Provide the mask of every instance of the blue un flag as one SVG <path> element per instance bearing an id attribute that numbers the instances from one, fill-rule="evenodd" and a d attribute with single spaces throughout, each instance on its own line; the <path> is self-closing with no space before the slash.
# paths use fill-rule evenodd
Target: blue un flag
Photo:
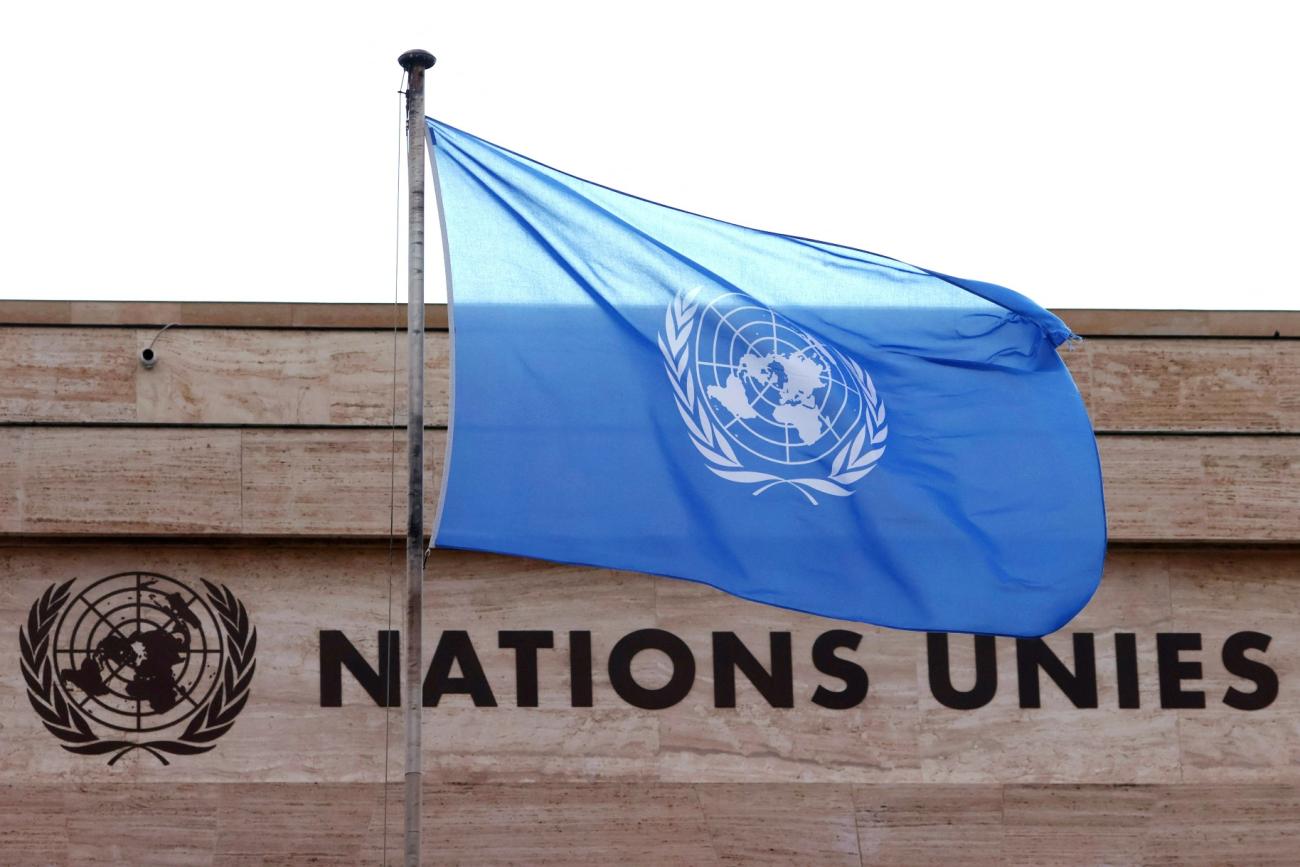
<path id="1" fill-rule="evenodd" d="M 1072 334 L 1058 318 L 1007 288 L 941 275 L 861 250 L 737 226 L 627 195 L 561 172 L 436 121 L 428 121 L 449 255 L 453 343 L 453 399 L 449 449 L 435 537 L 436 546 L 483 550 L 687 578 L 759 602 L 839 618 L 908 629 L 1038 636 L 1059 628 L 1083 607 L 1099 583 L 1106 541 L 1101 477 L 1093 433 L 1078 391 L 1056 351 Z"/>

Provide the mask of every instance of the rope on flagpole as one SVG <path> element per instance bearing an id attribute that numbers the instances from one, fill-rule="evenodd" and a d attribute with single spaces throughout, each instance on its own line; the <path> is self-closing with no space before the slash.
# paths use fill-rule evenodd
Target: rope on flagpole
<path id="1" fill-rule="evenodd" d="M 398 108 L 394 216 L 393 295 L 393 312 L 390 411 L 390 518 L 387 549 L 387 616 L 386 635 L 392 635 L 393 619 L 393 563 L 396 499 L 396 457 L 398 354 L 399 329 L 401 316 L 400 303 L 402 167 L 404 156 L 405 131 L 404 127 L 405 111 L 404 103 L 406 74 L 404 70 L 399 83 L 397 104 Z M 384 654 L 384 669 L 380 678 L 384 688 L 385 725 L 384 730 L 384 759 L 382 809 L 382 865 L 388 866 L 388 821 L 391 723 L 392 705 L 389 699 L 392 689 L 391 677 L 394 673 L 388 661 L 390 657 Z"/>

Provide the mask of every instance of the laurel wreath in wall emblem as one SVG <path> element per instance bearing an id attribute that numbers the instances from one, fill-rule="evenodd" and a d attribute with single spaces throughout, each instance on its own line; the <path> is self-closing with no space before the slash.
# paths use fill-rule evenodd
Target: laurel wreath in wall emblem
<path id="1" fill-rule="evenodd" d="M 885 452 L 888 433 L 885 403 L 871 377 L 856 360 L 816 339 L 774 311 L 742 293 L 723 292 L 704 304 L 699 288 L 679 291 L 667 308 L 658 342 L 679 413 L 693 444 L 714 474 L 731 482 L 753 486 L 755 496 L 781 485 L 795 488 L 815 507 L 817 493 L 840 497 L 851 496 L 854 485 L 876 468 Z"/>
<path id="2" fill-rule="evenodd" d="M 228 588 L 203 580 L 203 594 L 168 576 L 146 572 L 126 572 L 100 579 L 73 596 L 74 580 L 50 586 L 33 605 L 19 633 L 21 664 L 30 703 L 48 731 L 70 752 L 85 755 L 110 755 L 109 766 L 136 749 L 145 751 L 167 766 L 167 755 L 195 755 L 209 751 L 232 726 L 248 700 L 255 669 L 257 635 L 244 606 Z"/>

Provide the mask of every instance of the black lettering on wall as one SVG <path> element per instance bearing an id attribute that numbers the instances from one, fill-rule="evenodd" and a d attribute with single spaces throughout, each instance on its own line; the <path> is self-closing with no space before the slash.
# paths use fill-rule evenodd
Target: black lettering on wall
<path id="1" fill-rule="evenodd" d="M 593 707 L 593 678 L 591 636 L 591 631 L 570 631 L 569 636 L 571 707 Z"/>
<path id="2" fill-rule="evenodd" d="M 1183 681 L 1201 679 L 1203 667 L 1199 661 L 1184 661 L 1180 659 L 1181 652 L 1200 650 L 1202 645 L 1200 633 L 1157 633 L 1157 664 L 1162 708 L 1185 709 L 1200 709 L 1206 706 L 1205 693 L 1199 690 L 1185 691 L 1181 687 Z"/>
<path id="3" fill-rule="evenodd" d="M 431 663 L 423 683 L 422 702 L 425 707 L 437 707 L 442 697 L 449 694 L 465 694 L 470 695 L 476 707 L 496 707 L 497 703 L 468 634 L 462 630 L 446 630 L 441 635 Z M 462 676 L 452 678 L 450 674 L 452 664 L 458 664 Z"/>
<path id="4" fill-rule="evenodd" d="M 372 667 L 341 630 L 321 630 L 319 641 L 320 706 L 325 707 L 340 707 L 342 703 L 341 671 L 345 667 L 378 706 L 396 707 L 400 705 L 400 651 L 397 630 L 382 630 L 378 632 L 378 672 Z"/>
<path id="5" fill-rule="evenodd" d="M 499 647 L 503 649 L 515 649 L 517 707 L 538 707 L 538 650 L 555 646 L 553 632 L 546 630 L 503 630 L 498 633 Z"/>
<path id="6" fill-rule="evenodd" d="M 689 695 L 697 672 L 691 648 L 679 637 L 660 629 L 641 629 L 625 636 L 613 647 L 608 660 L 611 684 L 621 699 L 638 708 L 656 710 L 674 706 Z M 343 671 L 348 673 L 377 706 L 397 707 L 401 702 L 400 632 L 380 629 L 374 666 L 340 629 L 319 631 L 319 686 L 321 707 L 340 707 L 343 703 Z M 732 631 L 712 633 L 714 700 L 717 708 L 736 708 L 738 670 L 772 708 L 790 708 L 795 705 L 791 632 L 769 632 L 769 658 L 763 661 Z M 1042 639 L 1018 639 L 1015 646 L 1020 707 L 1040 708 L 1044 672 L 1077 708 L 1098 708 L 1099 689 L 1094 634 L 1072 634 L 1073 660 L 1060 658 Z M 497 700 L 467 631 L 443 631 L 423 682 L 424 706 L 437 707 L 445 695 L 467 694 L 477 707 L 497 707 Z M 869 695 L 870 679 L 864 665 L 848 656 L 861 648 L 862 634 L 834 628 L 819 635 L 811 646 L 814 669 L 834 681 L 816 685 L 810 697 L 814 705 L 836 711 L 860 706 Z M 1281 684 L 1276 669 L 1262 658 L 1269 648 L 1273 637 L 1253 630 L 1231 634 L 1221 646 L 1223 669 L 1239 680 L 1223 692 L 1223 705 L 1249 712 L 1269 707 L 1277 700 Z M 929 685 L 935 700 L 947 707 L 964 711 L 984 707 L 995 698 L 998 680 L 995 638 L 974 635 L 974 683 L 963 691 L 952 684 L 950 635 L 930 632 L 926 638 Z M 1201 633 L 1170 632 L 1156 634 L 1156 664 L 1162 709 L 1201 709 L 1207 706 L 1205 690 L 1188 688 L 1203 677 L 1203 663 L 1193 655 L 1204 646 Z M 555 634 L 549 630 L 503 630 L 498 633 L 499 647 L 515 651 L 516 703 L 520 708 L 539 706 L 539 650 L 555 647 Z M 573 708 L 593 707 L 593 656 L 591 631 L 575 630 L 568 633 L 570 701 Z M 1114 638 L 1118 708 L 1137 709 L 1141 704 L 1139 647 L 1136 633 L 1116 632 Z M 632 661 L 644 650 L 657 650 L 667 655 L 672 673 L 664 686 L 647 689 L 632 676 Z"/>
<path id="7" fill-rule="evenodd" d="M 620 697 L 635 707 L 651 710 L 663 709 L 676 704 L 689 694 L 695 678 L 695 659 L 684 641 L 671 633 L 658 629 L 642 629 L 629 633 L 616 643 L 610 653 L 608 667 L 611 684 Z M 645 688 L 635 681 L 630 667 L 635 656 L 645 650 L 658 650 L 667 655 L 672 667 L 672 674 L 664 686 L 654 689 Z"/>
<path id="8" fill-rule="evenodd" d="M 1090 633 L 1073 633 L 1074 669 L 1073 673 L 1041 638 L 1016 640 L 1016 652 L 1020 707 L 1025 708 L 1041 708 L 1041 699 L 1039 672 L 1045 672 L 1077 708 L 1097 708 L 1098 702 L 1094 636 Z"/>
<path id="9" fill-rule="evenodd" d="M 842 690 L 830 690 L 819 684 L 812 696 L 813 703 L 829 709 L 842 710 L 855 707 L 865 700 L 869 689 L 869 680 L 866 670 L 855 662 L 836 656 L 835 651 L 840 648 L 856 651 L 862 639 L 862 635 L 848 630 L 836 629 L 821 634 L 814 642 L 812 649 L 812 662 L 819 672 L 841 679 L 845 684 Z"/>
<path id="10" fill-rule="evenodd" d="M 997 688 L 997 672 L 996 649 L 994 638 L 987 635 L 974 635 L 976 677 L 972 689 L 960 692 L 952 685 L 949 658 L 948 633 L 927 633 L 927 655 L 930 689 L 935 698 L 942 704 L 953 709 L 968 710 L 983 707 L 993 699 Z"/>
<path id="11" fill-rule="evenodd" d="M 1261 632 L 1244 631 L 1233 634 L 1225 642 L 1222 649 L 1222 660 L 1226 670 L 1233 675 L 1252 681 L 1256 688 L 1251 692 L 1240 691 L 1231 685 L 1224 694 L 1223 703 L 1237 710 L 1258 710 L 1268 707 L 1277 697 L 1279 690 L 1279 679 L 1274 669 L 1260 661 L 1248 658 L 1245 654 L 1249 650 L 1258 650 L 1261 654 L 1268 649 L 1272 637 Z"/>
<path id="12" fill-rule="evenodd" d="M 735 674 L 738 668 L 755 687 L 770 706 L 780 708 L 793 708 L 793 671 L 791 634 L 787 632 L 772 632 L 769 636 L 771 667 L 770 673 L 733 632 L 714 632 L 712 638 L 715 706 L 719 708 L 736 708 L 736 683 Z"/>
<path id="13" fill-rule="evenodd" d="M 1136 638 L 1135 633 L 1116 633 L 1115 638 L 1117 683 L 1118 689 L 1118 706 L 1122 709 L 1140 709 L 1139 677 Z"/>

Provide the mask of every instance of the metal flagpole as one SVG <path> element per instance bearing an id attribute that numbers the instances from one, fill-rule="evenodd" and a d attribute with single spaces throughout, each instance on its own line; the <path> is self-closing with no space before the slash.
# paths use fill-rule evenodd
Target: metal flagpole
<path id="1" fill-rule="evenodd" d="M 408 303 L 408 515 L 406 539 L 407 595 L 403 653 L 404 671 L 403 697 L 405 741 L 405 867 L 418 867 L 420 862 L 422 787 L 421 724 L 422 692 L 422 602 L 424 543 L 423 535 L 424 397 L 424 194 L 426 129 L 424 115 L 424 72 L 435 64 L 435 56 L 421 49 L 403 53 L 397 61 L 408 72 L 407 114 L 409 206 Z"/>

